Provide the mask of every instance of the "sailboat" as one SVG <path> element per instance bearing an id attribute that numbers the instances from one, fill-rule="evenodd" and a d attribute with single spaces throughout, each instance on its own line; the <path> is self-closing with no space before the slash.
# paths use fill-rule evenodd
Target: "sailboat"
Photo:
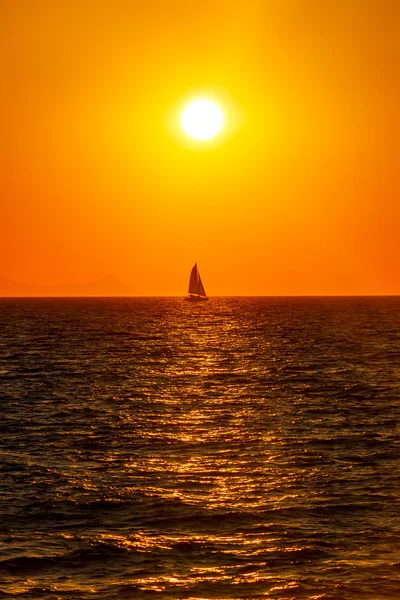
<path id="1" fill-rule="evenodd" d="M 188 296 L 186 299 L 189 301 L 195 302 L 200 301 L 204 301 L 208 300 L 197 266 L 197 262 L 193 267 L 190 275 Z"/>

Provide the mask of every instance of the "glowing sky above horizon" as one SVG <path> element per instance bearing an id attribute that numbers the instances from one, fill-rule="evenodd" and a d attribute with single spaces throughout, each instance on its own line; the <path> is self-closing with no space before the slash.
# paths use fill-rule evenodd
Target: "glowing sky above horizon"
<path id="1" fill-rule="evenodd" d="M 197 260 L 209 295 L 358 294 L 399 294 L 400 218 L 398 165 L 399 47 L 400 4 L 389 0 L 318 2 L 314 0 L 260 0 L 184 3 L 177 0 L 57 2 L 42 0 L 38 2 L 3 0 L 0 27 L 0 87 L 1 163 L 0 277 L 41 285 L 85 283 L 109 275 L 129 285 L 137 295 L 185 295 L 190 269 Z M 186 134 L 181 121 L 184 108 L 200 98 L 208 98 L 223 110 L 223 127 L 205 142 Z"/>

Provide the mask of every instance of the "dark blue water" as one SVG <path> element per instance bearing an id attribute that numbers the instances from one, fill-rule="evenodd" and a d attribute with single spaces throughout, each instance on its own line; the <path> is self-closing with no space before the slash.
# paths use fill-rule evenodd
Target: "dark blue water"
<path id="1" fill-rule="evenodd" d="M 207 303 L 193 304 L 173 299 L 0 299 L 0 598 L 58 599 L 235 599 L 240 598 L 374 600 L 400 597 L 400 298 L 213 298 Z"/>

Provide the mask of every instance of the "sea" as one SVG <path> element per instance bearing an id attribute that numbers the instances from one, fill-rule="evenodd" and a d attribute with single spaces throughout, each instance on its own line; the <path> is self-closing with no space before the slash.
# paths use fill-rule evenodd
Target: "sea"
<path id="1" fill-rule="evenodd" d="M 367 600 L 400 599 L 400 297 L 215 298 L 199 303 L 185 302 L 183 298 L 118 298 L 0 299 L 0 599 L 80 600 L 181 599 Z"/>

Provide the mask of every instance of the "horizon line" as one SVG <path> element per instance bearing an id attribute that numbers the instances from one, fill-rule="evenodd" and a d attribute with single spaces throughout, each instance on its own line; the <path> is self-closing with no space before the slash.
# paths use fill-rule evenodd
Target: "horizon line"
<path id="1" fill-rule="evenodd" d="M 364 294 L 271 294 L 265 295 L 261 294 L 245 295 L 236 294 L 222 295 L 216 295 L 208 296 L 208 298 L 296 298 L 371 298 L 400 297 L 400 293 L 388 294 L 379 294 L 368 293 Z M 129 295 L 124 295 L 0 295 L 0 299 L 54 299 L 58 298 L 63 299 L 74 299 L 87 298 L 92 299 L 97 298 L 101 299 L 118 298 L 186 298 L 186 295 L 179 294 L 179 295 L 164 294 L 152 295 L 145 294 L 141 295 Z"/>

